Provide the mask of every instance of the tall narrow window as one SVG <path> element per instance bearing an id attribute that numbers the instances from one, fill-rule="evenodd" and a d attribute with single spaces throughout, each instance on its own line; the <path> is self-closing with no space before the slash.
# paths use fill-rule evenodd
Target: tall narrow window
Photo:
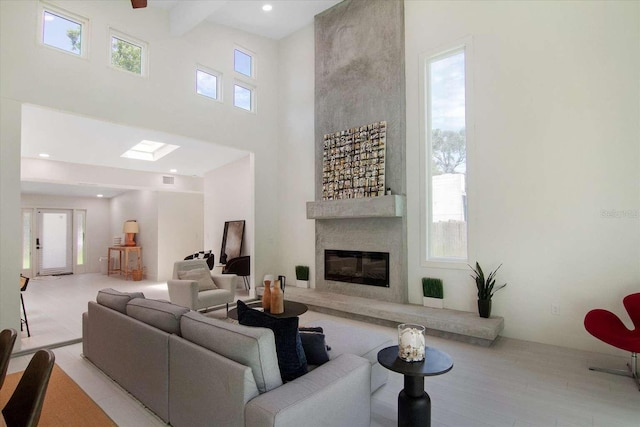
<path id="1" fill-rule="evenodd" d="M 112 30 L 110 40 L 110 64 L 115 68 L 119 69 L 140 75 L 146 75 L 146 43 L 136 40 L 132 38 L 116 32 Z"/>
<path id="2" fill-rule="evenodd" d="M 52 47 L 78 56 L 86 56 L 85 30 L 88 21 L 84 18 L 53 8 L 48 7 L 41 7 L 40 40 L 44 45 Z"/>
<path id="3" fill-rule="evenodd" d="M 253 77 L 253 59 L 252 55 L 238 49 L 234 49 L 234 70 L 239 73 L 249 77 Z"/>
<path id="4" fill-rule="evenodd" d="M 427 216 L 427 259 L 432 260 L 459 260 L 463 261 L 467 259 L 467 167 L 465 53 L 464 48 L 428 58 L 425 62 L 426 96 L 426 140 Z"/>
<path id="5" fill-rule="evenodd" d="M 85 264 L 85 241 L 86 219 L 86 210 L 78 210 L 75 215 L 76 223 L 75 222 L 76 230 L 75 229 L 76 237 L 76 265 L 80 266 Z"/>

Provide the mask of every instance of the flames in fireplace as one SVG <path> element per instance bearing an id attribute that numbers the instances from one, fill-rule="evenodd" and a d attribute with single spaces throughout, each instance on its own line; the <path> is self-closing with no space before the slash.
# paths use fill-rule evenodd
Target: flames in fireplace
<path id="1" fill-rule="evenodd" d="M 325 280 L 330 280 L 358 284 L 385 287 L 389 287 L 389 253 L 385 252 L 370 252 L 356 251 L 334 250 L 325 250 Z"/>

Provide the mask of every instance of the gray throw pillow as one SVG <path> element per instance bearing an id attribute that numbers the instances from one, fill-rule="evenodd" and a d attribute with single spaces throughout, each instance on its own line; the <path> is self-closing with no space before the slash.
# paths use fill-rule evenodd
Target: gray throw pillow
<path id="1" fill-rule="evenodd" d="M 182 280 L 190 280 L 198 282 L 199 291 L 213 290 L 217 288 L 211 276 L 210 271 L 203 268 L 196 268 L 190 270 L 178 271 L 178 278 Z"/>

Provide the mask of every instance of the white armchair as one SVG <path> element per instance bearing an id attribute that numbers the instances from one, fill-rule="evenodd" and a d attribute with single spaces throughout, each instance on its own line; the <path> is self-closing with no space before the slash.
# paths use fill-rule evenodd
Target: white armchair
<path id="1" fill-rule="evenodd" d="M 173 278 L 167 282 L 170 301 L 175 304 L 189 308 L 196 311 L 219 305 L 226 304 L 227 312 L 229 304 L 235 300 L 235 284 L 237 277 L 235 274 L 217 274 L 209 272 L 209 268 L 205 260 L 200 260 L 197 259 L 174 262 Z M 202 273 L 200 269 L 204 269 L 210 276 L 215 287 L 209 286 L 205 277 L 201 280 L 191 277 L 185 278 L 185 276 L 192 276 Z M 179 279 L 181 275 L 184 279 Z"/>

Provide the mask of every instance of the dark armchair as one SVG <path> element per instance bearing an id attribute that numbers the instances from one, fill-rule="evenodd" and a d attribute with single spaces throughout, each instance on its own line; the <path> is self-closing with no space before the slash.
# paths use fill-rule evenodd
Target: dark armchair
<path id="1" fill-rule="evenodd" d="M 222 274 L 235 274 L 243 277 L 244 284 L 246 289 L 250 289 L 250 285 L 248 277 L 250 276 L 250 256 L 240 256 L 227 261 Z"/>

